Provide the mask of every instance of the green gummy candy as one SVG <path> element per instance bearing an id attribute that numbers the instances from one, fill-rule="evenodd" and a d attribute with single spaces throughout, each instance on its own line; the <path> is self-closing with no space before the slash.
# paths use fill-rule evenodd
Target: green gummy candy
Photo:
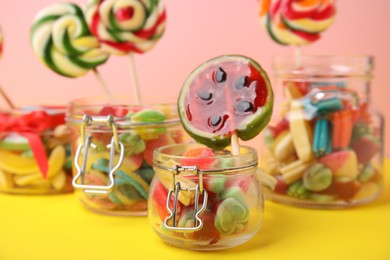
<path id="1" fill-rule="evenodd" d="M 367 182 L 374 176 L 375 172 L 375 168 L 370 164 L 366 164 L 361 171 L 358 176 L 358 181 L 363 182 L 361 183 Z"/>
<path id="2" fill-rule="evenodd" d="M 226 178 L 222 177 L 213 177 L 208 180 L 207 185 L 208 190 L 214 193 L 218 193 L 216 194 L 222 193 L 225 189 Z"/>
<path id="3" fill-rule="evenodd" d="M 147 197 L 145 197 L 145 194 L 140 194 L 139 190 L 135 188 L 132 184 L 128 183 L 129 184 L 123 184 L 118 186 L 118 191 L 120 192 L 129 199 L 134 200 L 138 200 L 147 199 Z"/>
<path id="4" fill-rule="evenodd" d="M 161 123 L 165 121 L 166 120 L 166 116 L 161 112 L 156 110 L 146 109 L 141 111 L 140 111 L 132 115 L 131 120 L 132 122 L 141 123 L 151 123 L 149 124 L 157 123 Z M 139 136 L 140 135 L 142 139 L 146 140 L 150 140 L 157 139 L 161 134 L 166 133 L 167 129 L 167 128 L 162 126 L 158 127 L 151 125 L 149 126 L 136 126 L 135 130 Z"/>
<path id="5" fill-rule="evenodd" d="M 235 186 L 228 188 L 226 191 L 221 194 L 221 199 L 225 200 L 226 199 L 230 198 L 234 198 L 238 200 L 243 202 L 245 201 L 243 192 L 240 187 L 236 186 Z"/>
<path id="6" fill-rule="evenodd" d="M 92 165 L 92 169 L 97 170 L 98 170 L 107 174 L 109 173 L 109 170 L 107 166 L 108 166 L 109 161 L 107 159 L 103 158 L 96 160 Z"/>
<path id="7" fill-rule="evenodd" d="M 22 157 L 29 158 L 34 158 L 34 155 L 31 149 L 27 150 L 21 154 Z"/>
<path id="8" fill-rule="evenodd" d="M 145 162 L 143 162 L 142 166 L 137 170 L 134 172 L 137 174 L 144 180 L 148 183 L 150 183 L 151 182 L 153 177 L 154 177 L 154 172 L 153 168 L 152 168 Z"/>
<path id="9" fill-rule="evenodd" d="M 119 140 L 121 141 L 124 146 L 125 150 L 125 156 L 130 156 L 134 154 L 138 154 L 144 151 L 146 146 L 145 147 L 145 143 L 138 134 L 132 133 L 124 133 L 119 136 Z"/>
<path id="10" fill-rule="evenodd" d="M 135 188 L 139 193 L 143 197 L 146 199 L 148 198 L 148 192 L 135 180 L 128 175 L 123 172 L 119 170 L 116 173 L 120 178 L 124 179 L 127 183 Z"/>
<path id="11" fill-rule="evenodd" d="M 287 193 L 289 196 L 298 198 L 303 199 L 308 198 L 311 193 L 309 190 L 304 187 L 302 180 L 298 180 L 290 185 L 288 188 Z"/>
<path id="12" fill-rule="evenodd" d="M 249 210 L 247 206 L 243 201 L 232 198 L 227 198 L 220 204 L 217 210 L 215 219 L 214 224 L 218 231 L 222 234 L 228 234 L 226 235 L 237 233 L 243 230 L 248 222 L 249 216 Z"/>
<path id="13" fill-rule="evenodd" d="M 367 135 L 371 135 L 373 131 L 373 129 L 366 123 L 361 122 L 357 122 L 354 126 L 353 128 L 352 135 L 352 142 L 359 139 L 361 137 Z"/>
<path id="14" fill-rule="evenodd" d="M 117 197 L 113 191 L 111 192 L 110 192 L 109 196 L 110 200 L 116 204 L 123 204 L 123 202 L 118 198 Z"/>
<path id="15" fill-rule="evenodd" d="M 136 199 L 140 196 L 139 195 L 132 195 L 135 194 L 131 191 L 127 192 L 120 186 L 126 185 L 126 187 L 130 189 L 131 185 L 132 189 L 133 190 L 137 191 L 137 194 L 139 193 L 143 198 L 147 199 L 148 197 L 148 192 L 135 180 L 133 178 L 122 171 L 118 169 L 115 173 L 118 177 L 115 181 L 115 186 L 119 186 L 118 187 L 122 193 L 126 193 L 130 196 L 134 196 L 134 198 L 129 197 L 127 198 Z M 109 173 L 108 163 L 107 159 L 102 158 L 102 159 L 97 160 L 92 166 L 93 169 L 101 171 L 107 174 Z"/>
<path id="16" fill-rule="evenodd" d="M 303 176 L 303 184 L 305 188 L 311 191 L 320 191 L 324 190 L 330 186 L 332 182 L 332 172 L 330 169 L 319 163 L 316 163 L 308 169 L 306 171 Z"/>
<path id="17" fill-rule="evenodd" d="M 154 123 L 156 123 L 163 122 L 166 118 L 164 114 L 159 111 L 147 109 L 134 113 L 131 119 L 134 122 Z"/>

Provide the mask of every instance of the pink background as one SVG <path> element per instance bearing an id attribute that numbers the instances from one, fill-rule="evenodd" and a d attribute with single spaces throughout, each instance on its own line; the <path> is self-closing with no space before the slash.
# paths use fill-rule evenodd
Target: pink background
<path id="1" fill-rule="evenodd" d="M 224 54 L 243 54 L 251 57 L 260 62 L 271 76 L 271 58 L 277 54 L 289 54 L 293 52 L 292 47 L 285 47 L 273 43 L 264 29 L 260 26 L 258 18 L 258 0 L 195 0 L 165 0 L 168 16 L 166 33 L 156 47 L 146 54 L 135 56 L 144 100 L 151 101 L 175 101 L 182 84 L 188 74 L 198 65 L 209 58 Z M 0 63 L 0 83 L 12 99 L 18 106 L 32 104 L 65 104 L 72 99 L 92 95 L 104 95 L 91 72 L 82 78 L 74 79 L 64 78 L 50 71 L 40 63 L 33 53 L 29 43 L 29 31 L 34 16 L 42 7 L 59 1 L 53 0 L 42 0 L 18 1 L 0 0 L 0 21 L 5 38 L 5 52 Z M 385 114 L 385 119 L 390 120 L 389 90 L 390 72 L 390 30 L 388 26 L 388 13 L 390 9 L 390 1 L 386 0 L 369 1 L 365 0 L 338 0 L 338 15 L 332 27 L 325 32 L 321 40 L 303 49 L 303 54 L 369 54 L 375 57 L 375 76 L 372 86 L 372 104 Z M 100 68 L 101 73 L 114 92 L 118 93 L 131 94 L 130 87 L 131 82 L 127 57 L 111 57 L 109 61 Z M 260 147 L 260 136 L 248 144 Z M 386 139 L 387 156 L 390 156 L 390 138 Z M 390 137 L 390 128 L 386 128 L 386 136 Z M 83 4 L 85 0 L 73 2 Z M 2 100 L 0 106 L 5 106 Z"/>

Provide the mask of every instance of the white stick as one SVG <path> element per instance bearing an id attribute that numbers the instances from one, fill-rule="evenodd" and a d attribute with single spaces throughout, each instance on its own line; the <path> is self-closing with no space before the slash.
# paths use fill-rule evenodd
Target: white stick
<path id="1" fill-rule="evenodd" d="M 301 48 L 298 44 L 298 46 L 295 46 L 294 51 L 295 60 L 295 64 L 296 66 L 300 66 L 301 64 L 301 57 L 302 55 Z"/>
<path id="2" fill-rule="evenodd" d="M 240 150 L 238 137 L 236 132 L 234 133 L 233 134 L 231 138 L 232 154 L 234 155 L 238 155 L 240 154 Z"/>
<path id="3" fill-rule="evenodd" d="M 134 56 L 132 53 L 129 54 L 130 62 L 131 76 L 133 91 L 135 97 L 135 101 L 137 105 L 139 105 L 143 102 L 141 102 L 141 97 L 137 74 L 135 61 Z"/>
<path id="4" fill-rule="evenodd" d="M 95 67 L 93 70 L 94 74 L 106 93 L 109 97 L 112 103 L 114 104 L 118 103 L 117 102 L 114 96 L 103 79 L 101 75 Z"/>
<path id="5" fill-rule="evenodd" d="M 0 85 L 0 94 L 4 99 L 8 105 L 11 109 L 15 109 L 15 106 L 8 96 L 4 91 Z"/>

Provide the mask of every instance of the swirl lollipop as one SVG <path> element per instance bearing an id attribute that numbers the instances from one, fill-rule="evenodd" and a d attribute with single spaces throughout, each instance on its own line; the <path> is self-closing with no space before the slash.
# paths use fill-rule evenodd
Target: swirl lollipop
<path id="1" fill-rule="evenodd" d="M 132 52 L 139 53 L 143 53 L 151 49 L 163 35 L 165 29 L 166 19 L 166 13 L 161 1 L 149 0 L 91 0 L 87 6 L 86 11 L 86 19 L 89 25 L 91 31 L 100 41 L 103 47 L 109 52 L 115 55 L 124 55 Z"/>
<path id="2" fill-rule="evenodd" d="M 335 0 L 263 0 L 261 3 L 260 18 L 265 25 L 269 34 L 274 41 L 283 45 L 296 45 L 298 46 L 312 43 L 320 38 L 320 33 L 327 29 L 333 22 L 336 14 L 335 7 Z"/>
<path id="3" fill-rule="evenodd" d="M 141 103 L 141 101 L 134 59 L 132 53 L 143 53 L 154 47 L 157 42 L 162 36 L 165 30 L 166 18 L 166 13 L 162 1 L 156 0 L 91 0 L 87 6 L 86 11 L 86 19 L 91 31 L 99 40 L 105 50 L 114 55 L 123 55 L 130 54 L 132 81 L 137 103 Z"/>
<path id="4" fill-rule="evenodd" d="M 102 80 L 99 73 L 97 71 L 96 67 L 104 63 L 108 59 L 109 55 L 101 50 L 99 42 L 89 31 L 81 8 L 74 4 L 70 3 L 57 3 L 42 9 L 36 16 L 31 31 L 31 42 L 34 52 L 41 60 L 46 65 L 55 72 L 66 77 L 79 77 L 84 75 L 91 69 L 102 84 L 108 94 L 112 97 L 112 95 Z"/>

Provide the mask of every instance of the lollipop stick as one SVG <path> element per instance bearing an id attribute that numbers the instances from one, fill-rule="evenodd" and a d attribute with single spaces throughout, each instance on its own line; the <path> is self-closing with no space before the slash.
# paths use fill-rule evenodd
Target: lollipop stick
<path id="1" fill-rule="evenodd" d="M 103 79 L 101 75 L 95 67 L 93 70 L 94 74 L 106 93 L 114 104 L 117 103 L 117 102 L 114 96 Z"/>
<path id="2" fill-rule="evenodd" d="M 296 65 L 299 66 L 301 65 L 301 55 L 302 57 L 301 47 L 299 46 L 295 46 L 294 50 L 295 62 Z"/>
<path id="3" fill-rule="evenodd" d="M 231 138 L 232 154 L 234 155 L 238 155 L 240 154 L 240 150 L 238 138 L 236 131 L 235 134 L 234 132 Z"/>
<path id="4" fill-rule="evenodd" d="M 0 85 L 0 94 L 4 99 L 8 105 L 11 109 L 15 109 L 15 105 L 13 103 L 4 91 L 2 87 Z"/>
<path id="5" fill-rule="evenodd" d="M 134 56 L 134 55 L 130 53 L 129 55 L 130 61 L 131 77 L 133 90 L 135 98 L 135 101 L 137 105 L 141 104 L 141 96 L 140 91 L 137 74 L 135 61 Z"/>

